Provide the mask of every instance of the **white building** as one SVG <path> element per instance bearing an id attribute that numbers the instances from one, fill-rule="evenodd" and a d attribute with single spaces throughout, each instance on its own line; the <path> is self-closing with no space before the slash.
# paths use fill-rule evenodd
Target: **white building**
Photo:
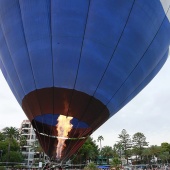
<path id="1" fill-rule="evenodd" d="M 31 147 L 36 140 L 36 136 L 32 126 L 29 120 L 23 120 L 22 125 L 21 123 L 20 134 L 25 137 L 27 142 L 26 141 L 26 145 L 22 146 L 21 150 L 23 155 L 24 155 L 25 164 L 29 167 L 33 165 L 32 164 L 34 159 L 34 151 L 32 147 Z"/>

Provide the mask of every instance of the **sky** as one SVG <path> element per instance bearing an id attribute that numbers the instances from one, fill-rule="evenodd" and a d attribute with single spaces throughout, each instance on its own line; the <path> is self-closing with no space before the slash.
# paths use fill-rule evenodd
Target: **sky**
<path id="1" fill-rule="evenodd" d="M 170 143 L 170 55 L 166 63 L 160 71 L 152 81 L 133 99 L 117 113 L 91 135 L 95 141 L 98 137 L 98 136 L 102 135 L 104 139 L 102 142 L 102 146 L 112 146 L 119 140 L 118 136 L 124 128 L 131 137 L 136 133 L 140 132 L 144 134 L 149 145 L 157 145 L 159 146 L 162 142 L 166 142 Z M 23 120 L 27 119 L 27 118 L 13 95 L 0 71 L 0 130 L 5 127 L 9 127 L 11 126 L 19 128 Z M 97 142 L 98 146 L 100 144 Z"/>

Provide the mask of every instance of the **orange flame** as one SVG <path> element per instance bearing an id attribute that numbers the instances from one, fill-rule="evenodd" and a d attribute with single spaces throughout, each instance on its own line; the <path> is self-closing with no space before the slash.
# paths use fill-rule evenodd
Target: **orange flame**
<path id="1" fill-rule="evenodd" d="M 70 122 L 73 118 L 74 117 L 69 117 L 68 115 L 68 117 L 61 115 L 60 115 L 57 120 L 58 122 L 58 124 L 56 125 L 58 133 L 58 142 L 57 146 L 56 155 L 57 159 L 60 159 L 61 157 L 62 151 L 66 145 L 65 146 L 65 141 L 68 137 L 68 134 L 71 130 L 73 126 Z"/>

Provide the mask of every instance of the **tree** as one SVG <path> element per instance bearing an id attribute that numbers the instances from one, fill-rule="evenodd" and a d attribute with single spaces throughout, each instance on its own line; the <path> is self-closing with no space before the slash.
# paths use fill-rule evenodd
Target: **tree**
<path id="1" fill-rule="evenodd" d="M 111 161 L 110 163 L 111 167 L 111 168 L 115 168 L 117 170 L 121 169 L 120 168 L 121 162 L 120 158 L 116 157 L 114 157 Z"/>
<path id="2" fill-rule="evenodd" d="M 5 138 L 4 134 L 1 132 L 0 133 L 0 141 L 3 141 Z"/>
<path id="3" fill-rule="evenodd" d="M 97 157 L 99 154 L 99 150 L 97 145 L 93 139 L 92 137 L 88 137 L 88 139 L 86 141 L 79 150 L 76 155 L 73 156 L 73 162 L 75 163 L 79 163 L 81 164 L 83 160 L 83 163 L 86 163 L 88 159 L 89 160 L 94 161 Z"/>
<path id="4" fill-rule="evenodd" d="M 152 155 L 150 148 L 145 148 L 142 152 L 142 154 L 145 158 L 146 156 L 146 163 L 149 164 L 150 163 L 150 159 Z"/>
<path id="5" fill-rule="evenodd" d="M 116 142 L 118 143 L 114 144 L 113 148 L 114 156 L 116 157 L 120 157 L 121 159 L 123 148 L 124 148 L 121 142 Z"/>
<path id="6" fill-rule="evenodd" d="M 7 138 L 11 140 L 16 139 L 18 139 L 19 135 L 19 130 L 17 128 L 13 127 L 7 127 L 3 129 L 3 132 L 2 132 L 6 139 Z"/>
<path id="7" fill-rule="evenodd" d="M 83 169 L 86 170 L 98 170 L 97 165 L 96 167 L 95 163 L 91 162 Z"/>
<path id="8" fill-rule="evenodd" d="M 161 147 L 164 152 L 169 152 L 170 155 L 170 144 L 166 142 L 163 143 L 161 143 Z"/>
<path id="9" fill-rule="evenodd" d="M 5 137 L 5 139 L 8 139 L 8 155 L 6 161 L 7 159 L 7 163 L 9 160 L 10 153 L 10 149 L 11 143 L 15 140 L 13 139 L 18 139 L 19 133 L 18 129 L 14 127 L 7 127 L 3 129 L 3 133 Z"/>
<path id="10" fill-rule="evenodd" d="M 18 162 L 22 162 L 23 161 L 23 157 L 21 153 L 16 151 L 10 151 L 10 157 L 8 157 L 8 153 L 3 156 L 2 161 L 4 162 L 8 159 L 9 159 L 8 162 L 14 162 L 14 163 Z"/>
<path id="11" fill-rule="evenodd" d="M 128 157 L 130 156 L 129 153 L 130 153 L 128 149 L 131 148 L 131 144 L 132 146 L 130 136 L 124 128 L 121 132 L 121 134 L 119 134 L 118 138 L 120 139 L 119 143 L 121 143 L 122 148 L 124 152 L 124 155 L 127 161 L 127 165 L 128 163 Z"/>
<path id="12" fill-rule="evenodd" d="M 138 147 L 137 149 L 134 145 L 132 148 L 132 156 L 133 154 L 136 158 L 136 163 L 138 161 L 138 157 L 139 153 Z"/>
<path id="13" fill-rule="evenodd" d="M 99 143 L 100 141 L 100 152 L 102 148 L 101 141 L 104 140 L 103 136 L 99 136 L 97 140 Z"/>
<path id="14" fill-rule="evenodd" d="M 155 161 L 156 164 L 157 162 L 156 163 L 157 159 L 155 159 L 157 156 L 158 158 L 158 156 L 161 152 L 162 148 L 161 150 L 161 147 L 156 145 L 152 145 L 153 146 L 150 146 L 151 157 L 152 156 L 151 158 Z"/>
<path id="15" fill-rule="evenodd" d="M 142 159 L 142 152 L 144 148 L 144 146 L 148 146 L 148 142 L 146 142 L 146 138 L 143 133 L 139 132 L 138 132 L 134 134 L 132 138 L 133 145 L 133 149 L 134 147 L 140 157 L 141 161 Z"/>
<path id="16" fill-rule="evenodd" d="M 167 163 L 168 165 L 168 160 L 170 157 L 169 152 L 164 152 L 160 154 L 159 153 L 159 158 L 160 158 L 162 163 Z"/>
<path id="17" fill-rule="evenodd" d="M 9 139 L 4 139 L 6 140 L 0 141 L 0 150 L 2 150 L 2 155 L 1 160 L 5 162 L 7 161 L 8 163 L 8 161 L 11 162 L 19 162 L 21 160 L 21 161 L 23 160 L 21 155 L 22 155 L 20 151 L 20 147 L 18 143 L 14 138 L 12 142 L 10 145 L 10 153 L 8 153 L 8 151 Z M 19 157 L 22 159 L 19 159 L 17 158 Z M 19 156 L 17 156 L 18 154 Z"/>
<path id="18" fill-rule="evenodd" d="M 107 162 L 109 165 L 109 158 L 113 157 L 113 151 L 112 147 L 108 146 L 104 146 L 101 151 L 101 155 L 106 158 L 107 158 Z"/>

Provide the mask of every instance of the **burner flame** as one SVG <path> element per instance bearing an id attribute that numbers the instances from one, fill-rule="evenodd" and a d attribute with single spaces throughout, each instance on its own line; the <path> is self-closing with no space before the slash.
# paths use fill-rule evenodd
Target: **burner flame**
<path id="1" fill-rule="evenodd" d="M 63 149 L 66 147 L 65 141 L 66 141 L 67 138 L 68 140 L 68 134 L 71 130 L 73 126 L 70 122 L 73 118 L 74 117 L 69 117 L 69 116 L 67 117 L 63 115 L 60 115 L 57 120 L 58 122 L 56 126 L 56 127 L 58 134 L 58 142 L 56 152 L 56 158 L 59 159 L 61 158 Z"/>

